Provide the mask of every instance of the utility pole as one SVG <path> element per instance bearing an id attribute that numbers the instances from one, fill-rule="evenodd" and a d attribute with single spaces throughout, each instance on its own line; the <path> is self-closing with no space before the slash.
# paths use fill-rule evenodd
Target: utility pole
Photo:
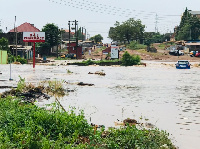
<path id="1" fill-rule="evenodd" d="M 59 42 L 58 37 L 56 37 L 57 45 L 57 59 L 58 57 L 58 40 Z M 59 27 L 57 30 L 57 33 L 59 33 Z"/>
<path id="2" fill-rule="evenodd" d="M 61 50 L 62 48 L 62 32 L 63 28 L 61 28 L 61 33 L 60 31 L 61 37 Z"/>
<path id="3" fill-rule="evenodd" d="M 83 36 L 84 38 L 83 33 L 83 26 L 82 29 L 82 43 L 83 41 Z"/>
<path id="4" fill-rule="evenodd" d="M 85 31 L 85 41 L 87 36 L 86 35 L 86 28 Z"/>
<path id="5" fill-rule="evenodd" d="M 70 44 L 71 46 L 70 39 L 71 25 L 70 27 L 71 23 L 72 22 L 76 23 L 75 24 L 75 35 L 76 41 L 75 39 L 76 44 L 74 48 L 75 48 L 76 52 L 76 59 L 79 57 L 77 57 L 78 43 L 78 28 L 77 30 L 78 26 L 78 22 L 76 19 L 75 21 L 68 21 L 69 29 L 69 50 L 70 48 Z M 73 24 L 72 23 L 72 25 L 73 25 Z"/>
<path id="6" fill-rule="evenodd" d="M 155 33 L 158 33 L 158 15 L 156 13 L 156 15 L 155 22 L 156 20 L 155 25 Z"/>
<path id="7" fill-rule="evenodd" d="M 75 48 L 76 52 L 76 59 L 78 59 L 77 53 L 78 47 L 78 23 L 77 25 L 78 21 L 75 20 L 75 30 L 76 40 L 76 44 Z"/>
<path id="8" fill-rule="evenodd" d="M 70 40 L 70 33 L 71 35 L 70 26 L 70 21 L 68 21 L 69 29 L 69 51 L 70 49 L 70 43 L 71 45 Z"/>
<path id="9" fill-rule="evenodd" d="M 16 36 L 16 59 L 17 57 L 17 27 L 15 28 Z M 16 15 L 15 17 L 15 25 L 16 23 Z"/>

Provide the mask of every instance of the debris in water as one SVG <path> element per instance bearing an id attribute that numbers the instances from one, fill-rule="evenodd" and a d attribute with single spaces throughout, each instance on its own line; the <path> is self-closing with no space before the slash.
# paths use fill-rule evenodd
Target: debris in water
<path id="1" fill-rule="evenodd" d="M 86 83 L 80 82 L 76 85 L 85 86 L 93 86 L 95 84 Z"/>
<path id="2" fill-rule="evenodd" d="M 96 71 L 95 73 L 90 72 L 87 74 L 95 74 L 103 76 L 107 75 L 105 73 L 100 71 Z"/>

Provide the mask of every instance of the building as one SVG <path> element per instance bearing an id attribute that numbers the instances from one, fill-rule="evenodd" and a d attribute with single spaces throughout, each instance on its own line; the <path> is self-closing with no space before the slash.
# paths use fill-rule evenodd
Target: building
<path id="1" fill-rule="evenodd" d="M 200 52 L 200 40 L 192 41 L 188 41 L 190 40 L 187 41 L 184 43 L 185 47 L 186 47 L 190 50 L 187 52 L 196 51 Z"/>
<path id="2" fill-rule="evenodd" d="M 7 33 L 2 33 L 0 34 L 0 38 L 4 37 L 8 39 L 9 47 L 11 52 L 14 56 L 19 55 L 22 57 L 29 59 L 33 58 L 32 57 L 32 49 L 33 43 L 29 42 L 23 42 L 23 32 L 40 32 L 40 30 L 33 25 L 35 24 L 31 24 L 26 22 L 11 30 Z"/>
<path id="3" fill-rule="evenodd" d="M 195 16 L 200 19 L 200 11 L 193 11 L 189 10 L 188 12 L 193 16 Z"/>
<path id="4" fill-rule="evenodd" d="M 16 44 L 16 37 L 17 39 L 17 45 L 28 46 L 33 46 L 33 43 L 29 42 L 23 42 L 23 32 L 40 32 L 40 30 L 33 25 L 35 24 L 31 24 L 26 22 L 17 27 L 9 31 L 8 34 L 13 35 L 7 40 L 9 40 L 9 44 L 11 44 L 12 46 L 13 43 Z"/>

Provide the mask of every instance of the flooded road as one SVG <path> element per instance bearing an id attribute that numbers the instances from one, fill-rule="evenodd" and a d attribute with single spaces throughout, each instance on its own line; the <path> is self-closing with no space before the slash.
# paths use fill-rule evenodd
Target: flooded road
<path id="1" fill-rule="evenodd" d="M 147 67 L 118 67 L 88 66 L 84 67 L 78 66 L 65 66 L 61 65 L 53 66 L 36 65 L 35 71 L 32 67 L 32 65 L 12 65 L 12 73 L 11 77 L 14 81 L 8 81 L 10 77 L 10 65 L 0 65 L 0 86 L 16 86 L 20 76 L 26 79 L 26 82 L 30 82 L 36 84 L 41 81 L 54 79 L 63 81 L 64 86 L 66 89 L 75 90 L 74 92 L 69 92 L 68 95 L 60 99 L 60 101 L 67 111 L 71 107 L 75 107 L 77 111 L 83 109 L 88 122 L 104 125 L 107 127 L 114 126 L 114 121 L 121 120 L 128 118 L 132 118 L 144 122 L 146 120 L 159 128 L 168 132 L 175 145 L 176 145 L 181 149 L 197 149 L 200 145 L 200 89 L 200 68 L 195 67 L 188 70 L 177 70 L 174 66 L 175 63 L 168 63 L 172 65 L 162 65 L 159 63 L 147 65 Z M 88 72 L 95 72 L 98 71 L 102 71 L 107 74 L 105 76 L 101 76 L 93 74 L 88 74 Z M 76 85 L 77 82 L 91 83 L 95 86 L 80 86 Z M 0 93 L 4 91 L 6 89 L 0 89 Z M 73 74 L 68 73 L 69 69 Z"/>

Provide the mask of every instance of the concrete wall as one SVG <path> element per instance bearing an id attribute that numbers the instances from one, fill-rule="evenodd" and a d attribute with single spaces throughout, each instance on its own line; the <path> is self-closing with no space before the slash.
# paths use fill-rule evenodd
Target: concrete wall
<path id="1" fill-rule="evenodd" d="M 0 64 L 7 64 L 7 51 L 0 50 Z"/>

